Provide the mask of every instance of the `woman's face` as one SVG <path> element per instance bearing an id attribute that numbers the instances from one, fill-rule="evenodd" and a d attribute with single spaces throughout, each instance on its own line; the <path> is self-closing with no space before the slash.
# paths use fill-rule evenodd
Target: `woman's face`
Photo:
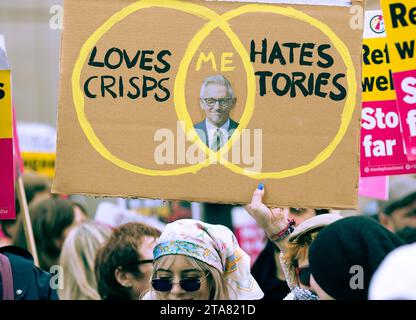
<path id="1" fill-rule="evenodd" d="M 131 279 L 132 289 L 130 294 L 132 300 L 140 299 L 142 294 L 150 289 L 150 282 L 153 270 L 153 263 L 144 263 L 139 265 L 141 276 L 138 278 L 131 274 Z M 158 240 L 150 236 L 146 236 L 142 238 L 142 242 L 138 249 L 138 253 L 142 260 L 153 260 L 153 250 Z"/>
<path id="2" fill-rule="evenodd" d="M 153 250 L 157 242 L 157 239 L 149 236 L 145 236 L 141 238 L 141 243 L 138 247 L 138 255 L 140 259 L 138 266 L 139 272 L 138 274 L 134 272 L 124 271 L 121 266 L 115 270 L 115 277 L 118 283 L 122 286 L 128 289 L 131 300 L 140 300 L 145 292 L 147 292 L 150 288 L 150 281 L 152 274 L 153 270 L 153 266 L 152 262 L 153 258 Z"/>
<path id="3" fill-rule="evenodd" d="M 295 220 L 297 226 L 303 222 L 317 215 L 314 209 L 304 208 L 289 208 L 289 215 L 288 213 L 289 219 Z"/>
<path id="4" fill-rule="evenodd" d="M 167 267 L 156 269 L 154 279 L 160 279 L 169 280 L 173 282 L 172 288 L 168 291 L 162 292 L 154 289 L 159 299 L 164 300 L 208 300 L 210 297 L 210 287 L 209 280 L 211 278 L 198 269 L 191 263 L 187 257 L 180 255 L 175 256 L 171 265 Z M 184 290 L 180 285 L 179 282 L 185 279 L 200 279 L 200 288 L 197 290 L 192 292 Z"/>

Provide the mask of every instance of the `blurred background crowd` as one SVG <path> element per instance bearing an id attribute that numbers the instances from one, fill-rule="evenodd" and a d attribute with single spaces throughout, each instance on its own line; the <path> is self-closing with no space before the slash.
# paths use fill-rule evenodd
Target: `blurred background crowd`
<path id="1" fill-rule="evenodd" d="M 311 287 L 308 276 L 302 278 L 301 261 L 309 259 L 312 264 L 310 245 L 314 242 L 318 232 L 332 222 L 332 218 L 315 220 L 320 216 L 331 214 L 347 217 L 366 217 L 394 235 L 394 245 L 385 250 L 375 265 L 370 267 L 372 276 L 390 251 L 397 247 L 416 243 L 416 179 L 415 175 L 390 176 L 389 201 L 383 201 L 360 197 L 358 211 L 349 211 L 302 208 L 287 208 L 289 218 L 295 221 L 294 237 L 282 247 L 273 242 L 264 227 L 241 206 L 176 201 L 100 198 L 81 196 L 57 196 L 50 193 L 55 156 L 56 124 L 58 98 L 60 37 L 62 29 L 52 28 L 48 22 L 62 7 L 62 0 L 1 0 L 0 29 L 13 70 L 14 103 L 18 122 L 18 132 L 25 169 L 23 180 L 40 268 L 53 276 L 54 265 L 63 268 L 64 280 L 57 285 L 56 292 L 48 292 L 44 298 L 77 299 L 140 299 L 151 287 L 151 279 L 163 280 L 163 276 L 154 273 L 152 266 L 154 247 L 168 224 L 185 219 L 191 219 L 214 225 L 226 226 L 234 235 L 239 246 L 250 257 L 249 270 L 266 298 L 280 300 L 288 297 L 297 298 L 312 298 L 298 288 Z M 413 251 L 396 253 L 376 274 L 373 293 L 366 291 L 365 298 L 386 299 L 416 299 L 415 272 L 416 253 L 413 245 Z M 2 220 L 0 228 L 0 247 L 15 246 L 29 250 L 27 235 L 24 229 L 21 204 L 16 197 L 16 220 Z M 38 296 L 30 296 L 24 291 L 15 290 L 15 295 L 27 298 L 42 298 Z M 337 291 L 339 286 L 332 291 L 332 298 L 348 298 Z M 153 287 L 164 291 L 165 282 L 154 282 Z M 180 285 L 186 291 L 192 292 L 191 283 Z M 335 251 L 341 252 L 343 248 L 341 239 Z M 363 240 L 367 244 L 376 247 L 380 244 Z M 366 257 L 359 262 L 371 264 Z M 312 273 L 319 278 L 312 265 Z M 366 247 L 362 244 L 355 244 L 360 248 Z M 313 255 L 314 261 L 318 260 L 318 255 Z M 401 282 L 405 276 L 407 284 Z M 314 294 L 322 298 L 315 289 Z M 260 299 L 264 295 L 252 296 Z M 327 280 L 321 279 L 320 286 Z M 13 251 L 17 256 L 23 253 Z M 351 249 L 357 252 L 363 249 Z"/>

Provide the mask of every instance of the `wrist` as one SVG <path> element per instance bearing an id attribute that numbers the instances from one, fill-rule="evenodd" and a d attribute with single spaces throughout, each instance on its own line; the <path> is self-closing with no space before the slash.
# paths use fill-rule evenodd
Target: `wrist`
<path id="1" fill-rule="evenodd" d="M 278 222 L 274 222 L 272 226 L 270 224 L 266 227 L 268 228 L 262 228 L 266 231 L 266 235 L 267 235 L 269 239 L 281 231 L 287 228 L 289 221 L 289 220 L 285 218 Z"/>
<path id="2" fill-rule="evenodd" d="M 280 225 L 279 226 L 279 231 L 276 232 L 276 229 L 274 232 L 268 233 L 268 238 L 272 241 L 280 241 L 284 239 L 291 234 L 294 230 L 295 225 L 295 221 L 292 219 L 290 220 L 288 220 Z"/>

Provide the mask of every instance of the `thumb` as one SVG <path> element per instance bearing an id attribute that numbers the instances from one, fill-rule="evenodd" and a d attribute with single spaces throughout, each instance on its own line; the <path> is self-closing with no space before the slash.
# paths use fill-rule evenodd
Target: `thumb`
<path id="1" fill-rule="evenodd" d="M 252 199 L 252 205 L 256 206 L 260 204 L 262 204 L 262 199 L 264 195 L 265 191 L 265 187 L 263 183 L 260 183 L 254 193 Z"/>

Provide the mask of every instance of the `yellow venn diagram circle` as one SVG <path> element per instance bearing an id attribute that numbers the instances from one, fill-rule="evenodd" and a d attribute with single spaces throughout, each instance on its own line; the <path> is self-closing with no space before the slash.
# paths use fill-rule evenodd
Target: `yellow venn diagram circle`
<path id="1" fill-rule="evenodd" d="M 221 157 L 221 164 L 237 174 L 242 174 L 254 179 L 280 179 L 298 175 L 305 173 L 320 165 L 330 157 L 344 137 L 351 122 L 355 107 L 357 88 L 355 69 L 347 47 L 326 24 L 302 12 L 290 7 L 281 7 L 259 4 L 251 4 L 242 6 L 221 15 L 206 7 L 177 0 L 166 0 L 162 2 L 154 0 L 142 0 L 134 3 L 117 12 L 93 33 L 83 45 L 73 70 L 72 77 L 72 91 L 77 117 L 83 131 L 90 143 L 101 156 L 121 168 L 131 172 L 151 176 L 175 176 L 190 173 L 195 173 L 216 161 Z M 195 35 L 189 43 L 179 67 L 174 86 L 174 92 L 175 108 L 178 118 L 185 126 L 184 131 L 209 157 L 202 162 L 182 168 L 167 170 L 159 170 L 144 168 L 127 162 L 114 155 L 104 145 L 95 133 L 85 114 L 84 95 L 80 86 L 80 80 L 82 68 L 89 54 L 97 42 L 116 24 L 131 14 L 140 10 L 153 7 L 168 8 L 192 14 L 209 21 Z M 228 21 L 245 13 L 274 13 L 305 22 L 318 29 L 328 37 L 340 55 L 347 69 L 347 79 L 348 87 L 346 101 L 341 116 L 341 123 L 335 136 L 331 141 L 313 160 L 306 164 L 295 168 L 274 172 L 252 172 L 235 165 L 222 157 L 227 152 L 231 149 L 233 144 L 248 125 L 254 110 L 256 87 L 254 71 L 247 51 L 237 36 L 228 25 Z M 241 58 L 246 72 L 248 90 L 245 108 L 238 128 L 226 144 L 217 152 L 212 151 L 199 138 L 194 129 L 192 120 L 188 112 L 185 94 L 186 80 L 191 62 L 205 38 L 216 28 L 220 28 L 229 39 Z"/>

